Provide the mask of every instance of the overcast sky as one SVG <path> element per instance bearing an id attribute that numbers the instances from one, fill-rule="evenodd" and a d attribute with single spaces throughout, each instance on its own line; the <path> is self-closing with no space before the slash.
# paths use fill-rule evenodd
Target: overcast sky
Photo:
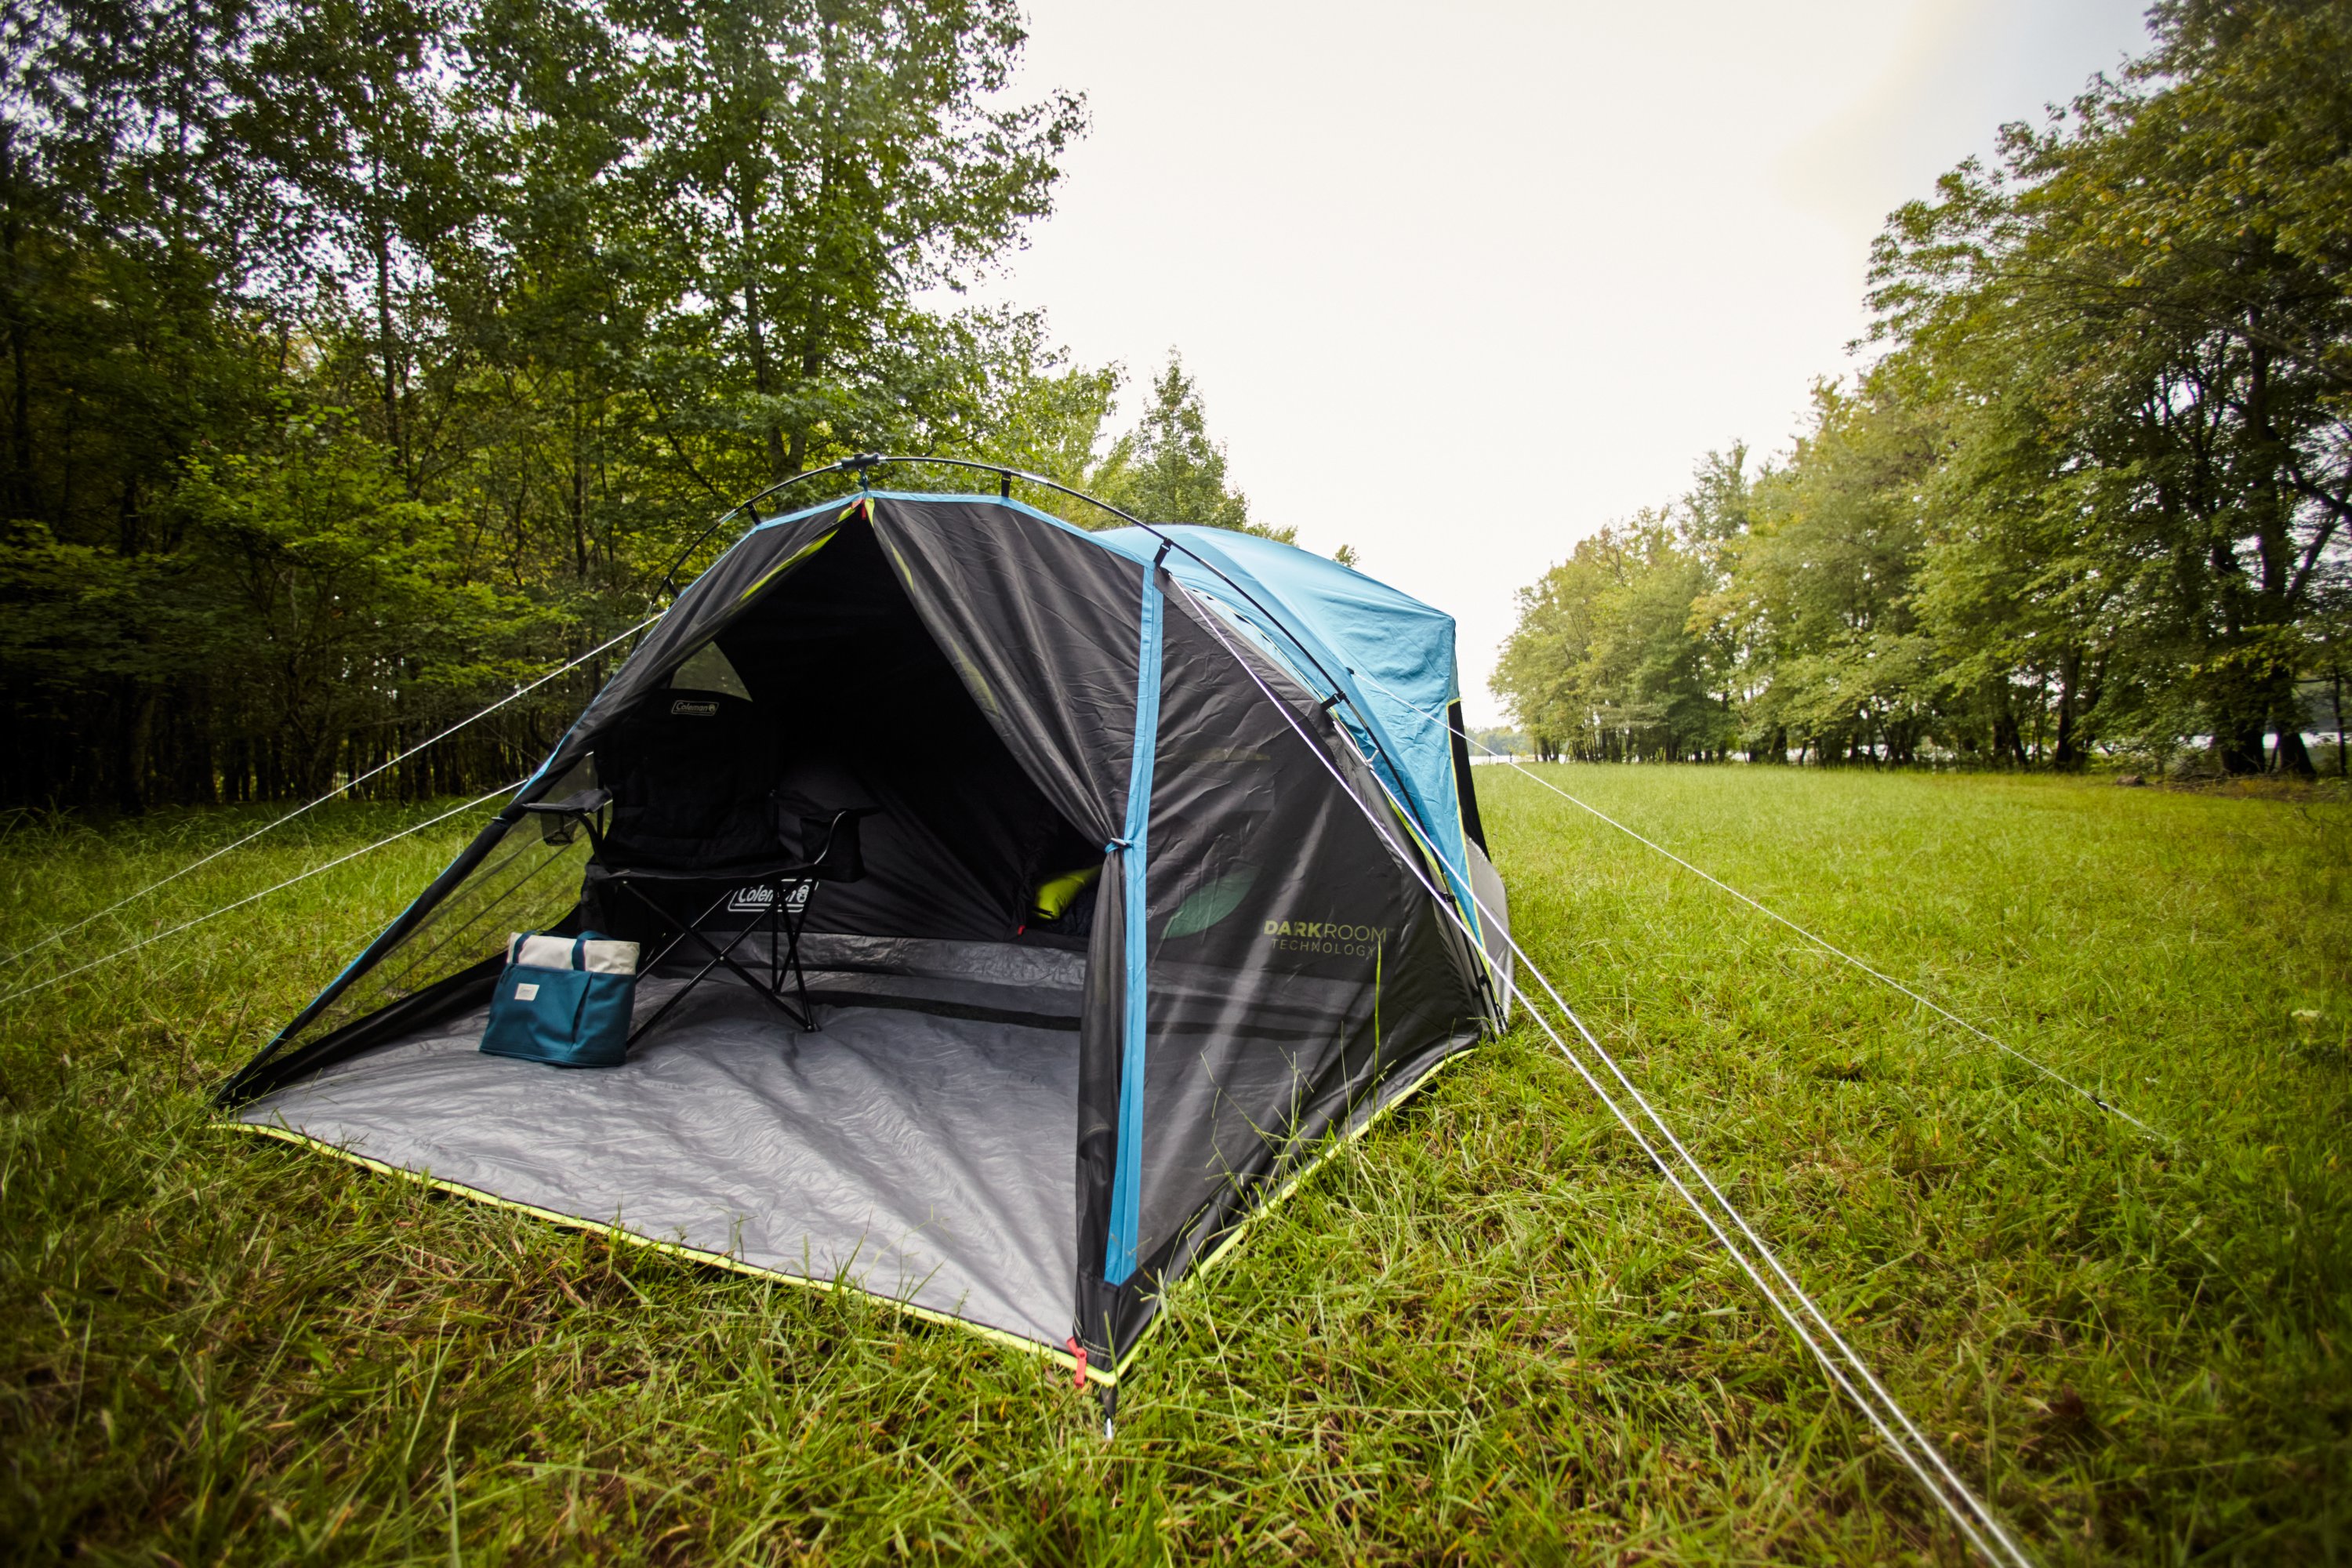
<path id="1" fill-rule="evenodd" d="M 1123 414 L 1172 345 L 1181 350 L 1257 520 L 1296 526 L 1308 548 L 1356 547 L 1363 569 L 1458 616 L 1466 710 L 1475 722 L 1502 718 L 1484 682 L 1512 619 L 1513 594 L 1601 525 L 1679 495 L 1702 454 L 1742 438 L 1762 455 L 1787 447 L 1814 378 L 1850 368 L 1869 244 L 1885 214 L 1964 156 L 1990 151 L 1999 122 L 2034 116 L 2142 45 L 2144 0 L 1819 0 L 1801 4 L 1423 5 L 1032 0 L 1024 86 L 1070 86 L 1088 94 L 1094 130 L 1067 159 L 1056 213 L 980 298 L 1045 308 L 1055 334 L 1086 362 L 1124 361 L 1133 379 Z"/>

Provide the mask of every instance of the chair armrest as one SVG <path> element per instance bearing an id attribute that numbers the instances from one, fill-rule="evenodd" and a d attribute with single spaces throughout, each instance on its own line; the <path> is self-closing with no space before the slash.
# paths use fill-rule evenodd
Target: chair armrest
<path id="1" fill-rule="evenodd" d="M 594 816 L 613 800 L 610 792 L 600 787 L 593 787 L 560 800 L 530 802 L 522 808 L 525 814 L 541 816 L 541 830 L 543 843 L 566 846 L 572 842 L 575 826 L 586 826 L 593 849 L 601 854 L 604 841 Z"/>
<path id="2" fill-rule="evenodd" d="M 526 813 L 584 816 L 601 809 L 612 800 L 610 792 L 600 787 L 593 787 L 563 799 L 551 801 L 545 800 L 529 803 L 522 808 Z"/>
<path id="3" fill-rule="evenodd" d="M 864 876 L 858 825 L 866 817 L 882 815 L 881 807 L 840 808 L 821 817 L 803 817 L 803 852 L 810 872 L 819 880 L 859 881 Z M 823 828 L 822 841 L 813 850 L 805 840 L 817 837 L 814 831 L 821 822 Z"/>

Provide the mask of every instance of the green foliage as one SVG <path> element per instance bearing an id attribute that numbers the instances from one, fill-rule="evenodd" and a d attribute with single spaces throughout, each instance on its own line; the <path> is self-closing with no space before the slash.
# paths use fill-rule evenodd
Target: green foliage
<path id="1" fill-rule="evenodd" d="M 2156 7 L 2154 47 L 2118 79 L 2100 79 L 2046 127 L 2009 126 L 2000 171 L 1967 163 L 1894 215 L 1874 249 L 1872 299 L 1885 354 L 1849 389 L 1823 389 L 1810 432 L 1757 482 L 1751 513 L 1715 556 L 1726 583 L 1696 602 L 1692 638 L 1714 629 L 1736 650 L 1741 742 L 1754 754 L 1906 761 L 1930 755 L 2078 767 L 2097 745 L 2163 754 L 2200 737 L 2231 773 L 2273 766 L 2308 775 L 2300 679 L 2329 668 L 2352 570 L 2352 275 L 2343 248 L 2346 170 L 2352 167 L 2352 5 L 2344 0 L 2184 1 Z M 1559 672 L 1538 658 L 1510 666 L 1507 695 L 1530 723 Z"/>
<path id="2" fill-rule="evenodd" d="M 1693 606 L 1717 584 L 1713 559 L 1723 542 L 1711 532 L 1712 518 L 1687 505 L 1675 513 L 1648 512 L 1580 542 L 1570 558 L 1519 595 L 1520 621 L 1501 652 L 1495 685 L 1510 695 L 1518 722 L 1531 732 L 1538 753 L 1595 760 L 1719 756 L 1731 739 L 1729 696 L 1720 684 L 1729 672 L 1722 637 L 1692 629 Z M 1728 476 L 1744 496 L 1736 454 Z"/>
<path id="3" fill-rule="evenodd" d="M 1181 1290 L 1122 1394 L 1116 1442 L 1065 1371 L 866 1301 L 736 1277 L 494 1210 L 214 1127 L 203 1095 L 444 863 L 475 824 L 456 820 L 179 941 L 7 1006 L 0 1061 L 0 1554 L 11 1562 L 869 1562 L 915 1554 L 1041 1562 L 1958 1562 L 1949 1531 L 1541 1037 L 1524 1026 L 1448 1068 Z M 2347 1189 L 2352 828 L 2344 803 L 2101 787 L 2071 779 L 1591 766 L 1552 773 L 1594 804 L 2084 1081 L 2181 1140 L 2155 1143 L 1925 1014 L 1507 770 L 1480 768 L 1482 807 L 1524 941 L 1903 1403 L 2045 1564 L 2322 1561 L 2352 1524 L 2352 1189 Z M 0 948 L 11 950 L 254 826 L 259 808 L 153 815 L 128 829 L 21 818 L 0 843 Z M 331 807 L 161 892 L 140 921 L 194 915 L 429 814 L 381 805 Z"/>
<path id="4" fill-rule="evenodd" d="M 1092 489 L 1101 483 L 1107 423 L 1115 413 L 1122 375 L 1118 366 L 1093 368 L 1069 363 L 1066 353 L 1045 347 L 1042 324 L 1033 316 L 1014 321 L 992 359 L 1010 372 L 995 379 L 991 402 L 982 419 L 986 458 L 1078 489 Z"/>
<path id="5" fill-rule="evenodd" d="M 1092 477 L 1118 374 L 1062 364 L 1035 319 L 929 307 L 989 268 L 1050 205 L 1059 155 L 1085 126 L 1078 99 L 1008 90 L 1024 37 L 1011 2 L 698 5 L 694 0 L 370 0 L 313 7 L 47 3 L 12 11 L 0 114 L 0 675 L 9 710 L 0 799 L 66 805 L 278 797 L 352 774 L 634 624 L 657 605 L 667 567 L 719 510 L 778 479 L 865 448 L 1010 456 L 1057 476 Z M 497 783 L 551 740 L 599 674 L 593 667 L 378 782 L 397 795 L 468 790 Z"/>
<path id="6" fill-rule="evenodd" d="M 181 586 L 190 614 L 203 616 L 206 661 L 228 706 L 215 731 L 276 747 L 296 792 L 313 795 L 328 784 L 345 740 L 380 714 L 384 691 L 432 712 L 493 682 L 531 672 L 530 661 L 499 658 L 504 647 L 528 647 L 552 617 L 521 594 L 497 592 L 475 561 L 457 508 L 410 500 L 387 451 L 334 410 L 282 421 L 231 457 L 192 460 L 176 499 L 191 537 L 173 560 L 194 576 Z"/>
<path id="7" fill-rule="evenodd" d="M 1732 586 L 1712 603 L 1752 662 L 1771 671 L 1748 705 L 1746 726 L 1751 745 L 1794 735 L 1826 755 L 1881 754 L 1895 762 L 1912 761 L 1927 723 L 1924 707 L 1937 672 L 1912 605 L 1915 572 L 1925 532 L 1913 493 L 1934 457 L 1919 412 L 1894 390 L 1892 374 L 1883 372 L 1852 397 L 1826 385 L 1816 389 L 1814 426 L 1785 467 L 1764 476 L 1756 486 L 1748 530 L 1726 542 Z"/>
<path id="8" fill-rule="evenodd" d="M 1267 527 L 1252 521 L 1246 497 L 1227 484 L 1225 447 L 1208 435 L 1203 405 L 1192 379 L 1184 373 L 1180 355 L 1171 351 L 1167 365 L 1152 384 L 1152 396 L 1135 429 L 1118 439 L 1108 453 L 1097 480 L 1105 498 L 1149 522 L 1208 525 L 1255 533 L 1289 543 L 1295 539 L 1295 529 Z"/>

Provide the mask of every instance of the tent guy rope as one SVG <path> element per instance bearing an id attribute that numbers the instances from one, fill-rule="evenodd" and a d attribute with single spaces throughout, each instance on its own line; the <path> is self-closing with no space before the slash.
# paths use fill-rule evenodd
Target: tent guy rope
<path id="1" fill-rule="evenodd" d="M 304 871 L 276 885 L 247 896 L 48 978 L 0 994 L 0 1005 L 61 983 L 274 894 L 516 790 L 525 780 L 517 780 L 379 840 Z"/>
<path id="2" fill-rule="evenodd" d="M 2008 1568 L 2031 1568 L 2032 1560 L 1919 1428 L 1640 1091 L 1596 1037 L 1474 892 L 1473 901 L 1496 926 L 1517 961 L 1536 976 L 1554 1004 L 1641 1110 L 1686 1169 L 1749 1245 L 1744 1248 L 1696 1194 L 1517 981 L 1490 962 L 1489 967 L 1509 992 L 1528 1004 L 1528 1012 L 1604 1108 L 1610 1112 L 1825 1371 L 1985 1559 Z M 1381 818 L 1347 782 L 1294 714 L 1226 637 L 1220 615 L 1179 583 L 1178 586 L 1251 679 L 1373 826 L 1386 837 Z M 1484 946 L 1454 904 L 1430 880 L 1415 854 L 1405 857 L 1407 868 L 1477 951 Z M 1372 776 L 1424 852 L 1433 854 L 1400 801 L 1375 772 Z M 1832 1354 L 1805 1325 L 1809 1317 L 1836 1353 Z"/>
<path id="3" fill-rule="evenodd" d="M 215 860 L 359 786 L 572 669 L 594 658 L 662 618 L 657 613 L 529 684 L 521 686 L 477 712 L 451 725 L 409 749 L 236 840 L 84 917 L 57 930 L 8 955 L 5 962 L 13 964 Z"/>
<path id="4" fill-rule="evenodd" d="M 2103 1096 L 1983 1029 L 1646 837 L 1453 725 L 1446 718 L 1423 710 L 1364 671 L 1352 671 L 1423 720 L 1446 728 L 1448 731 L 1689 872 L 1761 913 L 1830 954 L 1951 1023 L 2150 1136 L 2177 1144 L 2172 1135 L 2154 1127 Z"/>

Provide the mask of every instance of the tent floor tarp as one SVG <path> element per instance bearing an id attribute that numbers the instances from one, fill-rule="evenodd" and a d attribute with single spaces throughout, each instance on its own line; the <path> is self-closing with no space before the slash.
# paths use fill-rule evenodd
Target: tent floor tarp
<path id="1" fill-rule="evenodd" d="M 772 1274 L 840 1284 L 1049 1346 L 1067 1335 L 1076 1252 L 1072 1109 L 1077 1091 L 1078 1037 L 1073 1029 L 946 1016 L 894 1005 L 827 1005 L 820 1033 L 799 1033 L 740 984 L 702 984 L 620 1068 L 568 1072 L 480 1054 L 483 1010 L 457 1014 L 426 1032 L 341 1063 L 240 1110 L 246 1125 L 281 1130 L 367 1161 L 556 1216 L 603 1226 Z M 657 1007 L 678 981 L 647 978 L 638 1008 Z M 985 1007 L 1002 987 L 965 987 Z"/>

